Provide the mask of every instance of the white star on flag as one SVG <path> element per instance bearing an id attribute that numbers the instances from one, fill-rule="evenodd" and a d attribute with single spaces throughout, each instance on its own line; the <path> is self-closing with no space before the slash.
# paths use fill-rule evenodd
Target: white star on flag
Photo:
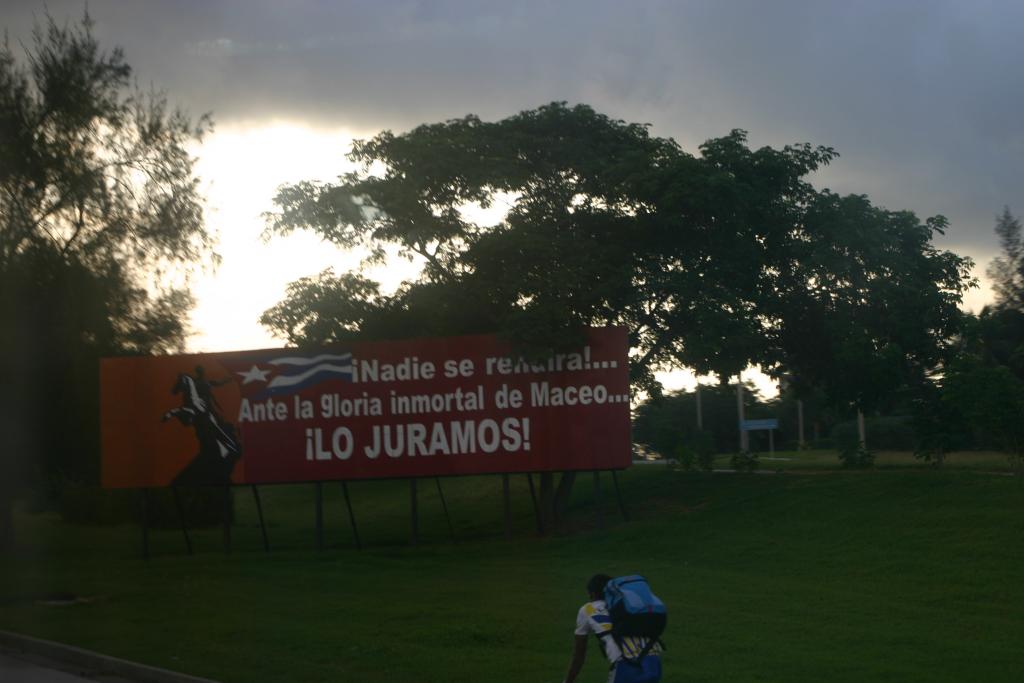
<path id="1" fill-rule="evenodd" d="M 253 365 L 251 369 L 245 372 L 237 372 L 242 378 L 243 385 L 254 381 L 267 382 L 267 376 L 271 371 L 270 369 L 266 370 L 261 370 L 257 365 Z"/>

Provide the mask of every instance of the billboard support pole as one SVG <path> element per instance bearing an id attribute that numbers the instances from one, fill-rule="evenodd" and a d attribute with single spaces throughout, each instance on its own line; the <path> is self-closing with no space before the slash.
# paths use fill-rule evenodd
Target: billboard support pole
<path id="1" fill-rule="evenodd" d="M 629 521 L 629 519 L 621 494 L 616 471 L 612 469 L 611 473 L 616 496 L 619 508 L 622 516 L 625 521 Z"/>
<path id="2" fill-rule="evenodd" d="M 455 541 L 455 534 L 441 485 L 440 477 L 435 477 L 438 492 L 452 541 Z"/>
<path id="3" fill-rule="evenodd" d="M 183 507 L 179 495 L 178 490 L 176 486 L 172 486 L 171 489 L 174 502 L 178 516 L 187 551 L 187 554 L 191 556 L 193 553 L 191 542 L 188 532 Z"/>
<path id="4" fill-rule="evenodd" d="M 511 540 L 512 536 L 512 522 L 511 511 L 510 488 L 509 473 L 502 473 L 502 488 L 503 508 L 504 528 L 506 540 Z"/>
<path id="5" fill-rule="evenodd" d="M 232 506 L 232 490 L 230 484 L 224 485 L 223 508 L 223 537 L 224 553 L 231 553 L 231 528 Z"/>
<path id="6" fill-rule="evenodd" d="M 141 488 L 139 497 L 140 503 L 140 516 L 142 540 L 142 558 L 148 561 L 150 559 L 149 536 L 149 526 L 148 522 L 149 512 L 149 492 L 147 488 Z"/>
<path id="7" fill-rule="evenodd" d="M 341 483 L 347 509 L 357 550 L 361 550 L 361 543 L 357 528 L 356 522 L 347 487 L 347 482 L 343 480 Z"/>
<path id="8" fill-rule="evenodd" d="M 538 534 L 543 535 L 544 533 L 544 526 L 537 500 L 532 473 L 527 473 L 528 482 L 530 491 L 531 499 L 536 519 L 537 528 Z"/>
<path id="9" fill-rule="evenodd" d="M 410 481 L 410 501 L 411 523 L 411 544 L 415 547 L 418 543 L 419 530 L 418 527 L 418 512 L 417 489 L 417 480 L 413 477 Z"/>
<path id="10" fill-rule="evenodd" d="M 598 469 L 593 471 L 594 497 L 597 516 L 598 526 L 601 530 L 605 528 L 605 520 L 601 497 L 601 489 Z"/>
<path id="11" fill-rule="evenodd" d="M 262 537 L 265 552 L 269 552 L 269 545 L 266 527 L 264 519 L 259 491 L 256 485 L 251 486 L 257 511 Z"/>
<path id="12" fill-rule="evenodd" d="M 315 482 L 315 523 L 316 549 L 321 552 L 324 546 L 323 525 L 323 495 L 321 482 Z"/>

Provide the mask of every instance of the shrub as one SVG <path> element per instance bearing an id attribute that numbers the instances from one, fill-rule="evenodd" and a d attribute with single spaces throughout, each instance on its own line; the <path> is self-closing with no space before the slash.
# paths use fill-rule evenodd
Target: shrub
<path id="1" fill-rule="evenodd" d="M 757 454 L 747 451 L 742 451 L 733 455 L 731 459 L 731 467 L 738 472 L 752 472 L 758 469 L 760 465 Z"/>
<path id="2" fill-rule="evenodd" d="M 690 435 L 687 441 L 688 445 L 694 452 L 696 456 L 697 466 L 704 471 L 710 471 L 713 467 L 715 448 L 715 437 L 712 432 L 706 430 L 702 431 L 697 431 Z"/>
<path id="3" fill-rule="evenodd" d="M 692 470 L 696 464 L 697 460 L 697 454 L 690 448 L 682 444 L 678 444 L 673 451 L 673 456 L 682 469 L 688 471 Z"/>
<path id="4" fill-rule="evenodd" d="M 713 468 L 715 435 L 707 431 L 695 431 L 685 436 L 683 440 L 673 448 L 673 456 L 684 470 L 691 470 L 696 467 L 709 472 Z"/>
<path id="5" fill-rule="evenodd" d="M 858 444 L 856 447 L 840 449 L 838 456 L 844 468 L 851 469 L 864 469 L 871 468 L 874 463 L 874 453 Z"/>
<path id="6" fill-rule="evenodd" d="M 714 464 L 714 453 L 710 450 L 697 452 L 697 464 L 700 469 L 706 471 L 712 471 Z"/>

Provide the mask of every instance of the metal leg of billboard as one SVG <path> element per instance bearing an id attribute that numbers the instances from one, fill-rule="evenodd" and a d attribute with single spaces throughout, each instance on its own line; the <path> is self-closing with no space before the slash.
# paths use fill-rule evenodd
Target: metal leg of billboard
<path id="1" fill-rule="evenodd" d="M 629 521 L 629 519 L 621 494 L 616 471 L 612 470 L 611 472 L 616 496 L 619 508 L 624 521 Z"/>
<path id="2" fill-rule="evenodd" d="M 230 485 L 224 486 L 223 509 L 223 538 L 224 552 L 228 555 L 231 551 L 231 536 L 232 514 L 233 509 L 232 502 L 232 489 Z"/>
<path id="3" fill-rule="evenodd" d="M 361 543 L 357 528 L 355 519 L 347 487 L 347 482 L 343 481 L 341 483 L 346 505 L 348 512 L 356 547 L 357 550 L 361 550 Z"/>
<path id="4" fill-rule="evenodd" d="M 512 536 L 512 524 L 509 473 L 502 473 L 502 480 L 503 513 L 504 521 L 505 536 L 507 540 L 511 540 Z"/>
<path id="5" fill-rule="evenodd" d="M 316 549 L 319 551 L 323 550 L 324 545 L 323 526 L 323 495 L 321 482 L 315 482 L 315 519 Z"/>
<path id="6" fill-rule="evenodd" d="M 149 490 L 146 488 L 142 488 L 139 495 L 140 507 L 140 517 L 142 545 L 142 553 L 143 559 L 150 560 L 149 537 Z"/>
<path id="7" fill-rule="evenodd" d="M 455 534 L 451 519 L 448 510 L 442 488 L 441 486 L 440 477 L 435 477 L 435 479 L 442 507 L 446 520 L 452 541 L 455 541 Z"/>
<path id="8" fill-rule="evenodd" d="M 605 529 L 605 521 L 601 495 L 600 477 L 599 479 L 600 472 L 596 470 L 593 473 L 594 495 L 595 504 L 597 516 L 597 521 L 599 529 Z"/>
<path id="9" fill-rule="evenodd" d="M 557 505 L 555 504 L 554 473 L 550 472 L 542 472 L 538 474 L 540 478 L 539 489 L 539 506 L 545 529 L 553 529 L 557 528 Z"/>
<path id="10" fill-rule="evenodd" d="M 543 535 L 544 533 L 544 526 L 542 516 L 538 504 L 533 478 L 531 473 L 527 473 L 528 482 L 530 491 L 531 499 L 536 519 L 537 528 L 538 534 Z"/>
<path id="11" fill-rule="evenodd" d="M 187 554 L 191 556 L 193 554 L 191 541 L 188 532 L 183 507 L 180 499 L 178 490 L 176 486 L 171 486 L 172 495 L 186 546 Z"/>
<path id="12" fill-rule="evenodd" d="M 416 546 L 418 542 L 419 531 L 418 526 L 417 482 L 417 479 L 410 479 L 410 499 L 411 521 L 411 545 Z"/>
<path id="13" fill-rule="evenodd" d="M 251 486 L 257 511 L 262 537 L 265 552 L 269 552 L 269 546 L 268 537 L 263 514 L 260 496 L 257 486 L 253 485 Z"/>

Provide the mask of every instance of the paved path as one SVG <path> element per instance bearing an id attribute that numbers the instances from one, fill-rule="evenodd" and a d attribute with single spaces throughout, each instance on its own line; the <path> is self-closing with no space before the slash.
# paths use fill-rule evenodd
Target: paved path
<path id="1" fill-rule="evenodd" d="M 0 630 L 0 683 L 82 683 L 86 681 L 97 683 L 216 683 L 210 680 L 146 665 L 55 642 Z"/>
<path id="2" fill-rule="evenodd" d="M 104 683 L 127 683 L 125 679 L 106 676 L 85 677 L 58 670 L 53 663 L 29 655 L 15 654 L 0 650 L 0 680 L 4 683 L 81 683 L 102 681 Z"/>

